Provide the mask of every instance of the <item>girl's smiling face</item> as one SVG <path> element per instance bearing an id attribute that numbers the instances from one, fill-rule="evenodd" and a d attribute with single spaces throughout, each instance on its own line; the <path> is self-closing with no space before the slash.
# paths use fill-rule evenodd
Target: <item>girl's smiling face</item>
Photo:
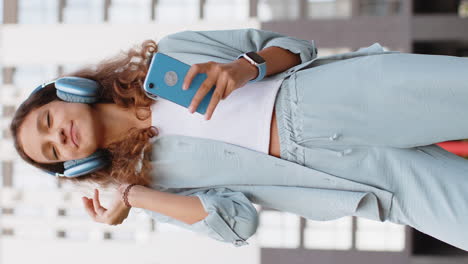
<path id="1" fill-rule="evenodd" d="M 103 140 L 101 132 L 102 128 L 92 105 L 81 103 L 73 103 L 56 100 L 33 110 L 28 114 L 19 128 L 18 135 L 18 139 L 25 153 L 33 160 L 40 163 L 55 163 L 84 158 L 92 154 L 101 146 Z"/>

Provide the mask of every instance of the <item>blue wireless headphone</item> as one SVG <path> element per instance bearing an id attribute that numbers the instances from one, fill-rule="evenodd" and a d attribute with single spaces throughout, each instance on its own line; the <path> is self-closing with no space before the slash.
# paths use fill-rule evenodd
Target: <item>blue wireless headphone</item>
<path id="1" fill-rule="evenodd" d="M 101 88 L 99 83 L 90 79 L 78 77 L 63 77 L 51 82 L 43 84 L 34 89 L 30 96 L 39 90 L 54 82 L 57 96 L 64 101 L 89 104 L 97 102 L 99 99 L 99 92 Z M 88 157 L 82 159 L 66 161 L 64 164 L 65 169 L 63 174 L 46 170 L 43 171 L 54 176 L 77 177 L 96 171 L 108 165 L 109 161 L 106 157 L 107 153 L 103 150 L 98 150 Z"/>

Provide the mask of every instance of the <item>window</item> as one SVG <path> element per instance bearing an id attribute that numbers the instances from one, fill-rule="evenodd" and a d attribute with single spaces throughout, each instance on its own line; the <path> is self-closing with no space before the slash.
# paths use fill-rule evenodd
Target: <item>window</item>
<path id="1" fill-rule="evenodd" d="M 308 17 L 312 19 L 323 18 L 347 18 L 351 16 L 352 4 L 352 0 L 308 0 L 307 7 L 307 11 Z"/>
<path id="2" fill-rule="evenodd" d="M 255 235 L 258 237 L 258 240 L 261 247 L 286 248 L 298 248 L 300 245 L 300 216 L 291 213 L 271 210 L 263 210 L 259 216 L 259 226 Z"/>
<path id="3" fill-rule="evenodd" d="M 109 9 L 109 22 L 114 23 L 149 23 L 151 20 L 151 0 L 141 0 L 137 1 L 129 0 L 112 0 Z"/>
<path id="4" fill-rule="evenodd" d="M 292 0 L 288 1 L 278 0 L 258 0 L 258 6 L 257 10 L 258 14 L 258 19 L 262 21 L 279 20 L 293 20 L 299 18 L 299 0 Z"/>
<path id="5" fill-rule="evenodd" d="M 401 5 L 401 0 L 359 0 L 359 5 L 360 15 L 375 15 L 380 16 L 391 15 L 395 15 L 401 13 L 402 10 Z"/>
<path id="6" fill-rule="evenodd" d="M 158 0 L 158 1 L 155 7 L 155 19 L 156 21 L 165 23 L 168 22 L 180 24 L 181 23 L 192 22 L 198 20 L 199 14 L 199 5 L 198 1 L 192 0 Z"/>
<path id="7" fill-rule="evenodd" d="M 0 23 L 4 24 L 3 23 L 3 4 L 4 6 L 3 0 L 0 0 Z"/>
<path id="8" fill-rule="evenodd" d="M 24 93 L 28 95 L 39 85 L 45 82 L 48 82 L 54 79 L 57 75 L 57 65 L 29 65 L 27 66 L 22 66 L 16 67 L 14 73 L 13 77 L 13 81 L 14 85 Z"/>
<path id="9" fill-rule="evenodd" d="M 133 231 L 126 231 L 122 229 L 118 229 L 113 232 L 112 233 L 112 239 L 122 241 L 134 241 L 135 239 L 135 232 Z"/>
<path id="10" fill-rule="evenodd" d="M 13 187 L 20 187 L 23 189 L 56 189 L 56 178 L 29 164 L 25 162 L 22 159 L 18 158 L 14 160 L 14 162 Z"/>
<path id="11" fill-rule="evenodd" d="M 89 240 L 89 231 L 78 227 L 74 227 L 73 229 L 67 229 L 66 231 L 62 231 L 62 232 L 66 232 L 66 236 L 67 240 L 80 241 L 85 241 Z"/>
<path id="12" fill-rule="evenodd" d="M 333 249 L 346 250 L 351 249 L 352 245 L 352 216 L 347 216 L 335 220 L 327 221 L 317 221 L 306 219 L 306 225 L 304 231 L 304 247 L 308 249 Z"/>
<path id="13" fill-rule="evenodd" d="M 211 20 L 224 20 L 228 19 L 237 20 L 245 20 L 249 18 L 249 0 L 206 0 L 204 7 L 204 19 Z"/>
<path id="14" fill-rule="evenodd" d="M 24 203 L 20 203 L 20 204 L 15 205 L 15 216 L 17 216 L 24 219 L 31 218 L 36 218 L 40 217 L 45 216 L 45 212 L 43 208 L 32 205 L 28 205 Z"/>
<path id="15" fill-rule="evenodd" d="M 68 74 L 84 68 L 86 67 L 90 67 L 89 65 L 81 64 L 69 64 L 65 65 L 62 65 L 62 68 L 63 74 Z"/>
<path id="16" fill-rule="evenodd" d="M 0 125 L 0 139 L 3 139 L 4 137 L 4 130 L 6 130 L 6 126 L 2 125 L 1 127 Z M 3 117 L 3 114 L 4 110 L 3 107 L 0 107 L 0 117 Z M 2 103 L 4 102 L 0 102 L 0 106 L 2 106 Z M 2 119 L 3 120 L 5 118 L 2 118 Z"/>
<path id="17" fill-rule="evenodd" d="M 403 251 L 405 247 L 405 232 L 404 225 L 400 225 L 389 222 L 380 222 L 367 219 L 363 218 L 357 218 L 356 245 L 357 250 L 389 251 Z"/>
<path id="18" fill-rule="evenodd" d="M 87 0 L 67 0 L 63 12 L 63 23 L 78 23 L 91 24 L 102 23 L 104 20 L 104 0 L 95 0 L 91 1 Z"/>
<path id="19" fill-rule="evenodd" d="M 18 0 L 18 24 L 54 24 L 58 22 L 58 0 Z"/>
<path id="20" fill-rule="evenodd" d="M 82 206 L 78 206 L 80 207 L 67 207 L 66 210 L 66 216 L 70 218 L 77 219 L 81 218 L 88 219 L 89 219 L 89 215 L 88 214 L 85 210 L 84 211 Z"/>

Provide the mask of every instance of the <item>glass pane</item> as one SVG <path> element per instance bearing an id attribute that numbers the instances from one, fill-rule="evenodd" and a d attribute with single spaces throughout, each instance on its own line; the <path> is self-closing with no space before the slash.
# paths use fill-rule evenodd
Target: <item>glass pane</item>
<path id="1" fill-rule="evenodd" d="M 259 226 L 256 233 L 259 243 L 261 247 L 286 248 L 297 248 L 300 244 L 300 216 L 291 213 L 276 211 L 262 211 L 259 217 Z"/>
<path id="2" fill-rule="evenodd" d="M 204 8 L 204 19 L 221 20 L 228 19 L 239 20 L 243 20 L 248 19 L 249 15 L 249 0 L 206 0 Z"/>
<path id="3" fill-rule="evenodd" d="M 4 5 L 3 1 L 4 0 L 0 0 L 0 23 L 3 23 L 3 3 Z"/>
<path id="4" fill-rule="evenodd" d="M 3 165 L 4 161 L 0 161 L 0 188 L 3 188 L 4 186 L 4 176 Z M 5 205 L 2 205 L 2 208 L 4 208 L 3 206 Z M 1 215 L 1 210 L 0 212 L 0 217 Z M 3 134 L 2 137 L 3 139 Z M 0 111 L 2 111 L 1 109 Z"/>
<path id="5" fill-rule="evenodd" d="M 115 230 L 113 231 L 112 232 L 112 239 L 118 241 L 135 241 L 135 232 L 133 231 Z"/>
<path id="6" fill-rule="evenodd" d="M 358 218 L 357 221 L 356 244 L 356 248 L 360 250 L 389 251 L 403 251 L 405 247 L 405 226 L 396 224 L 389 222 L 380 222 L 362 218 Z"/>
<path id="7" fill-rule="evenodd" d="M 4 125 L 3 124 L 0 128 L 0 139 L 5 139 L 3 138 L 7 136 L 5 135 L 4 137 L 4 130 L 8 128 Z M 0 164 L 0 186 L 3 181 L 3 172 L 1 170 L 2 168 Z M 0 115 L 2 118 L 3 119 L 7 119 L 3 117 L 3 105 L 0 104 Z M 6 123 L 3 120 L 2 121 L 2 123 Z M 8 121 L 12 119 L 10 117 L 10 119 Z"/>
<path id="8" fill-rule="evenodd" d="M 131 0 L 112 0 L 111 5 L 109 8 L 109 22 L 116 23 L 147 23 L 151 21 L 151 0 L 141 0 L 137 1 Z"/>
<path id="9" fill-rule="evenodd" d="M 308 219 L 306 221 L 306 226 L 304 230 L 304 244 L 305 248 L 312 249 L 335 249 L 346 250 L 351 248 L 352 244 L 352 216 L 344 217 L 335 220 L 327 221 L 316 221 Z"/>
<path id="10" fill-rule="evenodd" d="M 13 170 L 13 187 L 24 189 L 33 189 L 37 190 L 42 189 L 56 189 L 56 179 L 52 176 L 48 174 L 18 158 L 14 161 Z"/>
<path id="11" fill-rule="evenodd" d="M 14 85 L 20 89 L 20 90 L 25 91 L 29 94 L 31 92 L 39 85 L 45 82 L 50 81 L 57 77 L 57 73 L 58 67 L 55 65 L 43 65 L 37 66 L 33 65 L 31 66 L 21 66 L 17 67 L 14 73 L 13 77 L 13 81 Z"/>
<path id="12" fill-rule="evenodd" d="M 177 23 L 181 23 L 193 21 L 197 20 L 199 15 L 198 12 L 198 6 L 199 8 L 198 0 L 159 0 L 157 3 L 155 13 L 155 21 L 166 23 L 166 22 Z"/>
<path id="13" fill-rule="evenodd" d="M 75 227 L 71 228 L 66 229 L 66 237 L 67 241 L 73 240 L 74 241 L 89 241 L 90 237 L 89 234 L 89 230 Z"/>
<path id="14" fill-rule="evenodd" d="M 68 74 L 84 68 L 89 66 L 85 64 L 66 64 L 68 65 L 63 65 L 63 72 L 64 74 Z"/>
<path id="15" fill-rule="evenodd" d="M 323 18 L 344 18 L 351 17 L 352 5 L 352 0 L 308 0 L 308 17 L 312 19 Z"/>
<path id="16" fill-rule="evenodd" d="M 83 218 L 87 219 L 89 216 L 83 208 L 84 207 L 66 207 L 66 217 L 69 217 L 74 219 Z"/>
<path id="17" fill-rule="evenodd" d="M 41 217 L 45 216 L 45 209 L 37 206 L 33 206 L 25 204 L 18 204 L 14 206 L 14 214 L 15 218 L 16 216 L 20 218 L 35 217 Z"/>
<path id="18" fill-rule="evenodd" d="M 96 0 L 92 1 L 84 0 L 67 0 L 64 9 L 64 13 L 63 17 L 64 23 L 80 23 L 87 24 L 102 23 L 104 20 L 104 0 Z"/>
<path id="19" fill-rule="evenodd" d="M 258 18 L 260 21 L 281 20 L 293 20 L 299 18 L 299 0 L 292 0 L 288 1 L 278 0 L 259 0 L 257 10 L 258 14 Z"/>
<path id="20" fill-rule="evenodd" d="M 359 2 L 359 6 L 360 14 L 363 15 L 378 15 L 376 16 L 392 15 L 399 14 L 401 11 L 401 0 L 360 0 Z"/>
<path id="21" fill-rule="evenodd" d="M 18 24 L 53 24 L 58 22 L 58 0 L 18 0 Z"/>

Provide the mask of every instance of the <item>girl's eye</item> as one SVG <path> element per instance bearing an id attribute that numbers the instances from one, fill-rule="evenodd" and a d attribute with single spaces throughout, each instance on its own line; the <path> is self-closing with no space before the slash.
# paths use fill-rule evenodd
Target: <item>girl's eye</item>
<path id="1" fill-rule="evenodd" d="M 47 125 L 49 129 L 50 127 L 50 119 L 49 112 L 47 112 Z M 53 149 L 53 153 L 55 158 L 58 160 L 58 156 L 56 151 L 55 148 L 56 147 L 51 148 Z"/>

